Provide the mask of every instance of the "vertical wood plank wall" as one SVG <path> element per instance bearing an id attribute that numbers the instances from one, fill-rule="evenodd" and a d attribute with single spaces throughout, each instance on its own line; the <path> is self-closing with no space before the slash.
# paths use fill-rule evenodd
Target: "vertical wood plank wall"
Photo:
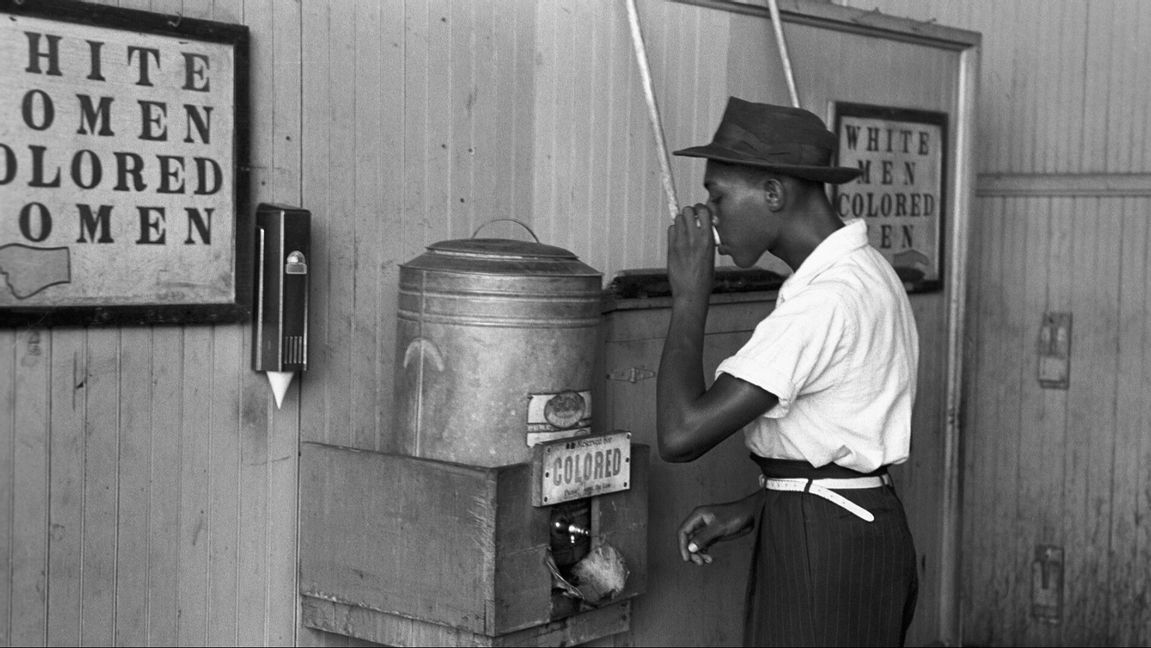
<path id="1" fill-rule="evenodd" d="M 298 627 L 295 574 L 298 443 L 307 440 L 389 450 L 397 266 L 436 240 L 466 237 L 492 218 L 519 218 L 545 242 L 566 247 L 610 277 L 626 268 L 663 266 L 666 214 L 655 155 L 621 3 L 589 0 L 454 2 L 447 0 L 123 0 L 121 6 L 249 25 L 252 45 L 252 200 L 299 204 L 314 212 L 310 370 L 294 382 L 281 410 L 274 407 L 265 378 L 250 371 L 248 325 L 0 329 L 0 644 L 347 644 L 347 640 Z M 670 147 L 709 140 L 728 95 L 787 103 L 767 20 L 657 0 L 643 0 L 640 7 Z M 948 111 L 955 103 L 955 53 L 797 25 L 788 32 L 803 104 L 821 115 L 832 98 Z M 927 574 L 937 568 L 944 303 L 937 293 L 913 300 L 926 342 L 915 458 L 901 474 Z M 1108 240 L 1071 237 L 1075 204 L 1049 240 L 1062 259 L 1076 259 Z M 681 203 L 702 200 L 700 161 L 673 161 Z M 1065 491 L 1068 506 L 1097 522 L 1098 483 L 1084 479 Z M 1094 325 L 1072 294 L 1082 286 L 1061 275 L 1059 307 L 1082 309 L 1075 330 Z M 936 619 L 930 588 L 921 603 L 920 637 L 930 641 Z M 1106 370 L 1076 361 L 1075 376 L 1099 375 L 1080 389 L 1104 390 Z M 1119 382 L 1134 409 L 1114 413 L 1111 419 L 1134 426 L 1140 391 Z M 1076 464 L 1100 480 L 1099 448 Z M 523 237 L 512 223 L 495 223 L 484 234 Z M 1126 274 L 1137 263 L 1128 255 L 1105 268 Z M 1067 403 L 1087 406 L 1096 392 L 1079 391 Z M 619 639 L 643 644 L 667 638 L 654 634 Z M 1144 500 L 1132 493 L 1125 505 L 1132 517 Z M 888 62 L 897 72 L 874 75 L 874 61 Z M 1085 541 L 1127 532 L 1120 524 Z M 1067 511 L 1056 511 L 1048 523 L 1060 525 Z M 705 600 L 700 614 L 721 613 Z M 1068 408 L 1068 423 L 1084 415 Z"/>
<path id="2" fill-rule="evenodd" d="M 1146 645 L 1150 642 L 1151 504 L 1151 379 L 1148 215 L 1151 211 L 1150 70 L 1147 64 L 1151 31 L 1151 5 L 1129 0 L 1110 2 L 1024 0 L 1010 3 L 884 0 L 850 1 L 851 5 L 982 32 L 983 48 L 977 123 L 977 198 L 971 243 L 966 394 L 963 429 L 962 623 L 965 643 L 977 645 Z M 1073 313 L 1069 390 L 1041 389 L 1036 378 L 1039 325 L 1047 310 Z M 1056 625 L 1031 616 L 1035 546 L 1053 544 L 1064 549 L 1062 620 Z"/>

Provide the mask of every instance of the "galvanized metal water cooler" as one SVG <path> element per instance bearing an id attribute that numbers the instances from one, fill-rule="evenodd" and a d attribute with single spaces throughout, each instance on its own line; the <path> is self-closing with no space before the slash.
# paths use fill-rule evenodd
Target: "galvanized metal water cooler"
<path id="1" fill-rule="evenodd" d="M 631 443 L 629 432 L 592 429 L 597 339 L 601 322 L 601 275 L 564 249 L 535 242 L 473 238 L 438 242 L 401 267 L 395 362 L 395 431 L 399 453 L 387 454 L 319 444 L 304 444 L 301 459 L 301 587 L 305 625 L 381 643 L 401 645 L 572 645 L 628 630 L 631 599 L 645 589 L 648 447 Z"/>
<path id="2" fill-rule="evenodd" d="M 483 466 L 496 466 L 531 461 L 531 447 L 538 442 L 590 431 L 592 376 L 597 332 L 601 317 L 601 275 L 567 250 L 539 243 L 505 239 L 463 239 L 433 244 L 421 255 L 401 266 L 396 359 L 397 431 L 405 454 Z"/>

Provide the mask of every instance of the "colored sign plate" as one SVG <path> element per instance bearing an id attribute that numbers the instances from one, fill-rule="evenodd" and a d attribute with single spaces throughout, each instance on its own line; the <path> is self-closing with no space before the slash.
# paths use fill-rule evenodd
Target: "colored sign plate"
<path id="1" fill-rule="evenodd" d="M 533 459 L 533 505 L 538 506 L 548 506 L 572 500 L 626 490 L 630 487 L 630 461 L 631 455 L 630 432 L 614 432 L 609 434 L 573 438 L 537 445 Z"/>

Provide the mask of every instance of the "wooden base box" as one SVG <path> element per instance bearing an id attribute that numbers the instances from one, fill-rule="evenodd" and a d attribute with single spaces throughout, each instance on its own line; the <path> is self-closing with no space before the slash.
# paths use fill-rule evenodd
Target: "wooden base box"
<path id="1" fill-rule="evenodd" d="M 633 443 L 630 490 L 590 498 L 592 534 L 620 551 L 630 572 L 623 592 L 598 608 L 555 594 L 547 562 L 551 540 L 550 508 L 532 506 L 532 464 L 486 468 L 314 443 L 302 443 L 300 466 L 300 587 L 305 626 L 388 645 L 571 645 L 626 631 L 630 621 L 630 598 L 645 591 L 648 447 Z"/>

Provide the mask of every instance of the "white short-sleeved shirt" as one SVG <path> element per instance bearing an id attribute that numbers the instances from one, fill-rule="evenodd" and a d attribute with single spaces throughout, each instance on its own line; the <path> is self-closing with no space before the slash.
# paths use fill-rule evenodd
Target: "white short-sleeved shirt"
<path id="1" fill-rule="evenodd" d="M 725 373 L 758 386 L 778 397 L 778 404 L 744 428 L 746 443 L 751 452 L 762 457 L 809 461 L 815 468 L 831 463 L 864 472 L 905 461 L 909 453 L 911 413 L 915 395 L 918 354 L 918 333 L 905 289 L 887 260 L 868 243 L 865 222 L 855 219 L 823 240 L 781 287 L 774 310 L 757 327 L 747 344 L 720 364 L 715 374 Z"/>

